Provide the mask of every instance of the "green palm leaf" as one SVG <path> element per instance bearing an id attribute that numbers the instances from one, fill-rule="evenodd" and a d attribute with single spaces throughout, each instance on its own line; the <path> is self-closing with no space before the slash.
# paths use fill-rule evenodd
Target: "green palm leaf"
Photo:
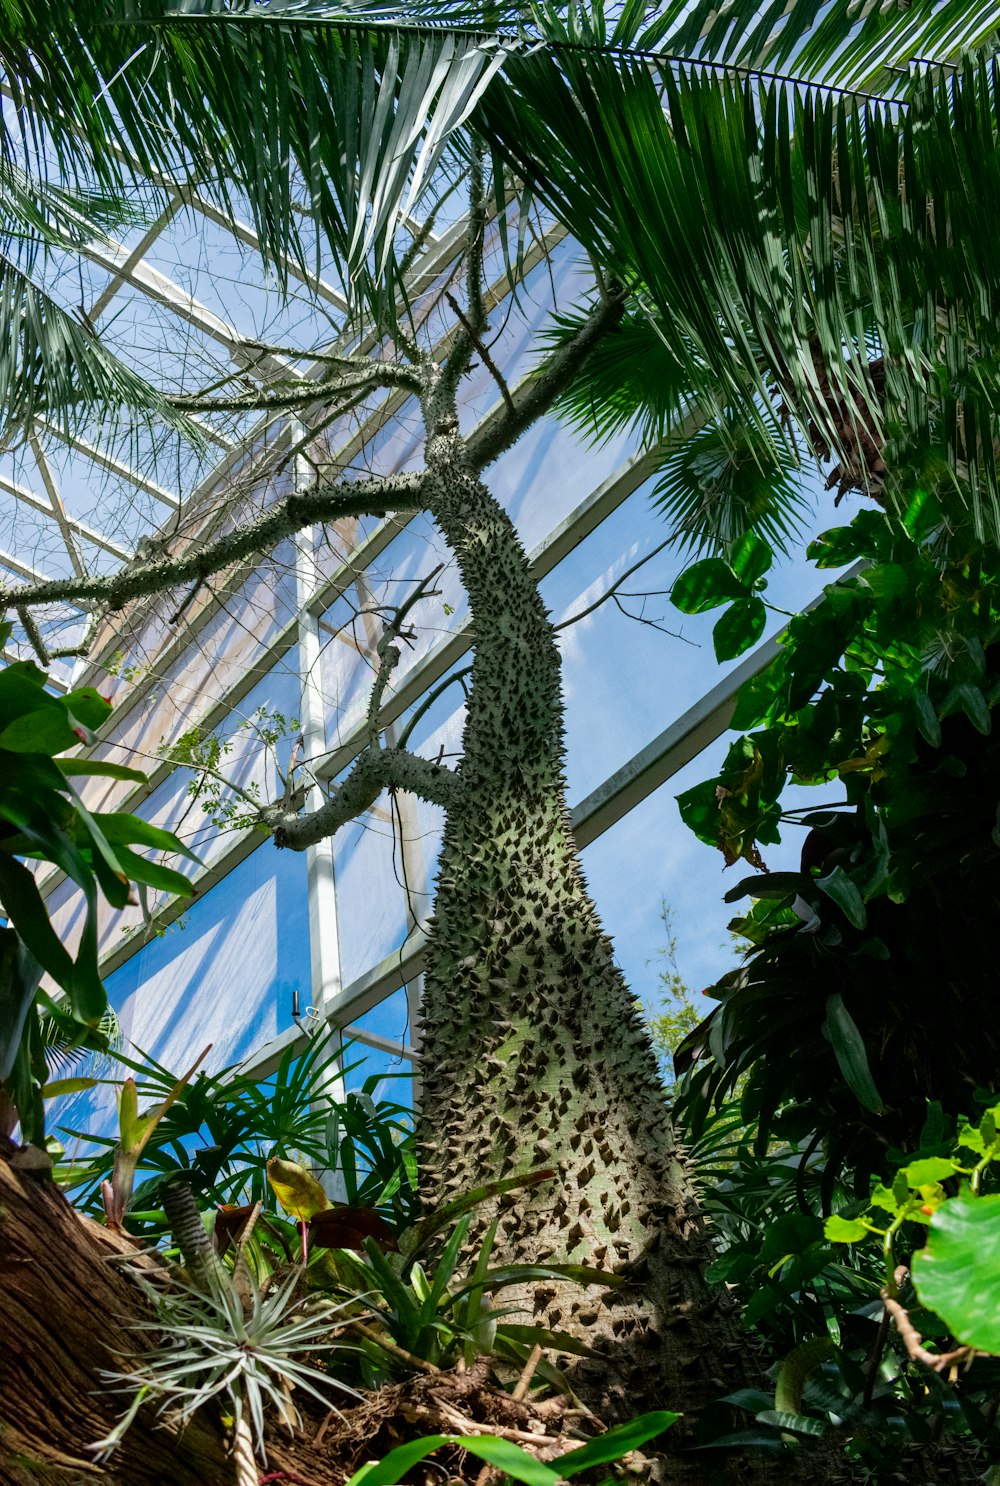
<path id="1" fill-rule="evenodd" d="M 792 71 L 796 76 L 862 90 L 899 92 L 909 73 L 929 61 L 956 62 L 966 52 L 995 44 L 1000 32 L 1000 6 L 993 0 L 969 5 L 968 0 L 910 0 L 905 4 L 859 5 L 853 0 L 729 0 L 667 0 L 653 24 L 635 33 L 631 44 L 648 48 L 659 46 L 676 55 L 751 68 Z"/>
<path id="2" fill-rule="evenodd" d="M 720 79 L 715 72 L 580 51 L 542 51 L 507 61 L 507 88 L 488 92 L 478 116 L 490 139 L 576 237 L 620 277 L 648 293 L 682 377 L 714 385 L 716 404 L 738 409 L 760 440 L 771 442 L 782 427 L 762 410 L 770 398 L 805 431 L 815 452 L 841 461 L 843 481 L 881 489 L 886 458 L 905 496 L 918 480 L 967 506 L 978 528 L 1000 529 L 993 448 L 997 437 L 997 311 L 1000 307 L 1000 246 L 987 204 L 1000 198 L 1000 154 L 997 131 L 1000 75 L 989 58 L 968 59 L 951 77 L 921 81 L 904 110 L 784 87 L 770 81 Z"/>

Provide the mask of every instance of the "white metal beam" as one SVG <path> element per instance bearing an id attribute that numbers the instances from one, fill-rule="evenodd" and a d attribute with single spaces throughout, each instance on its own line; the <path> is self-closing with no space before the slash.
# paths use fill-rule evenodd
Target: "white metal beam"
<path id="1" fill-rule="evenodd" d="M 123 560 L 127 560 L 132 554 L 104 533 L 97 530 L 81 520 L 67 516 L 66 523 L 69 530 L 96 546 Z M 27 506 L 36 510 L 51 520 L 55 519 L 49 503 L 43 500 L 32 490 L 0 474 L 0 490 L 5 491 Z"/>
<path id="2" fill-rule="evenodd" d="M 76 575 L 81 578 L 87 576 L 72 532 L 69 527 L 67 515 L 61 496 L 58 483 L 50 464 L 36 436 L 33 432 L 29 437 L 29 444 L 51 508 L 51 514 L 60 532 L 69 561 Z"/>
<path id="3" fill-rule="evenodd" d="M 79 436 L 45 420 L 37 419 L 37 426 L 88 458 L 95 464 L 146 492 L 175 512 L 180 509 L 181 502 L 178 496 L 120 461 L 114 456 Z"/>

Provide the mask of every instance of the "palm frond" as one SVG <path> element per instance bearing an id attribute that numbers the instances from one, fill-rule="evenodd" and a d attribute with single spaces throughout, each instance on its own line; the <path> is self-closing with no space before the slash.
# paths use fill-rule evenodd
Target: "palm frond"
<path id="1" fill-rule="evenodd" d="M 158 390 L 105 346 L 85 321 L 65 309 L 16 262 L 0 252 L 0 322 L 4 331 L 0 347 L 0 442 L 7 444 L 27 434 L 36 418 L 44 417 L 63 428 L 87 419 L 108 427 L 124 416 L 131 419 L 137 414 L 146 421 L 174 428 L 196 444 L 204 437 L 194 422 L 175 410 Z"/>
<path id="2" fill-rule="evenodd" d="M 681 440 L 663 458 L 651 497 L 675 534 L 678 547 L 698 553 L 726 554 L 734 541 L 748 531 L 754 531 L 777 549 L 785 552 L 801 530 L 811 504 L 796 460 L 784 453 L 780 439 L 761 441 L 743 418 L 723 415 Z"/>
<path id="3" fill-rule="evenodd" d="M 634 428 L 644 443 L 656 443 L 665 438 L 680 421 L 694 396 L 711 394 L 708 386 L 694 386 L 687 368 L 678 360 L 662 331 L 640 307 L 628 310 L 620 323 L 593 349 L 557 406 L 560 413 L 587 436 L 603 441 Z M 572 340 L 586 321 L 586 309 L 555 316 L 543 335 L 546 348 L 553 353 Z"/>
<path id="4" fill-rule="evenodd" d="M 781 426 L 761 409 L 777 398 L 820 456 L 832 455 L 858 481 L 884 480 L 883 456 L 906 489 L 926 478 L 952 485 L 980 530 L 1000 531 L 1000 504 L 993 451 L 997 436 L 997 311 L 1000 307 L 1000 245 L 988 204 L 1000 196 L 1000 68 L 987 57 L 968 59 L 953 75 L 921 81 L 904 110 L 755 79 L 739 82 L 696 67 L 687 70 L 587 52 L 541 50 L 507 60 L 505 89 L 490 89 L 476 116 L 489 137 L 540 198 L 611 271 L 649 294 L 683 377 L 715 384 L 717 402 L 738 410 L 764 442 Z"/>
<path id="5" fill-rule="evenodd" d="M 377 319 L 390 320 L 397 287 L 396 234 L 405 217 L 418 210 L 454 138 L 506 57 L 521 42 L 440 26 L 379 26 L 377 19 L 397 12 L 308 0 L 275 0 L 264 6 L 191 0 L 176 8 L 149 0 L 129 7 L 117 0 L 81 0 L 65 18 L 3 0 L 12 31 L 0 39 L 0 72 L 16 76 L 16 124 L 8 124 L 32 170 L 44 176 L 48 156 L 54 156 L 61 179 L 95 178 L 103 189 L 124 189 L 132 179 L 198 180 L 198 189 L 231 217 L 250 215 L 268 261 L 280 276 L 286 257 L 311 269 L 332 249 L 352 304 L 374 309 Z M 303 195 L 308 205 L 304 226 L 298 202 Z"/>
<path id="6" fill-rule="evenodd" d="M 631 45 L 743 68 L 788 71 L 808 81 L 897 95 L 906 82 L 929 64 L 955 64 L 968 51 L 995 46 L 1000 35 L 1000 6 L 993 0 L 970 5 L 967 0 L 910 0 L 904 4 L 860 4 L 855 0 L 726 0 L 669 0 L 649 23 L 634 27 Z"/>

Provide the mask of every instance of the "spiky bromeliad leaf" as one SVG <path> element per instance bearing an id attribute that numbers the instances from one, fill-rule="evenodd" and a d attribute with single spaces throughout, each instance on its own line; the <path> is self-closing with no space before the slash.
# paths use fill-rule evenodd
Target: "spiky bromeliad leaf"
<path id="1" fill-rule="evenodd" d="M 108 1383 L 120 1385 L 113 1391 L 159 1400 L 160 1409 L 176 1408 L 185 1421 L 215 1397 L 227 1398 L 237 1423 L 248 1413 L 258 1449 L 263 1453 L 264 1416 L 267 1406 L 274 1407 L 282 1418 L 299 1417 L 289 1398 L 292 1388 L 301 1388 L 328 1409 L 330 1387 L 356 1399 L 352 1388 L 310 1364 L 308 1357 L 343 1345 L 330 1337 L 343 1306 L 324 1301 L 302 1305 L 296 1296 L 300 1278 L 297 1272 L 263 1297 L 251 1281 L 249 1315 L 231 1282 L 223 1278 L 209 1288 L 199 1289 L 177 1284 L 168 1292 L 148 1290 L 160 1313 L 154 1321 L 138 1323 L 131 1329 L 167 1336 L 164 1346 L 142 1352 L 129 1372 L 104 1375 Z M 120 1441 L 124 1428 L 119 1426 L 94 1448 L 106 1457 Z M 124 1427 L 131 1421 L 135 1406 L 125 1414 Z"/>

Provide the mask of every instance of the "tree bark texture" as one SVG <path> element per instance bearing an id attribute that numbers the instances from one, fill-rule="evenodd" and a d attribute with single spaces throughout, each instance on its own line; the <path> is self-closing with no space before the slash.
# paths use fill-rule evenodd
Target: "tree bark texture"
<path id="1" fill-rule="evenodd" d="M 566 810 L 560 664 L 555 636 L 515 530 L 501 507 L 459 457 L 436 465 L 430 508 L 457 561 L 471 604 L 475 654 L 457 796 L 446 817 L 424 987 L 420 1134 L 423 1190 L 436 1202 L 500 1178 L 549 1167 L 556 1180 L 508 1194 L 476 1217 L 478 1235 L 497 1212 L 496 1258 L 505 1261 L 571 1260 L 619 1270 L 631 1283 L 621 1292 L 548 1284 L 531 1296 L 536 1321 L 576 1334 L 608 1359 L 583 1365 L 576 1380 L 605 1418 L 660 1406 L 692 1415 L 707 1401 L 751 1380 L 754 1370 L 723 1294 L 709 1289 L 701 1274 L 711 1255 L 682 1153 L 676 1147 L 649 1037 L 586 890 Z M 730 1462 L 728 1480 L 755 1480 L 756 1468 Z M 675 1480 L 697 1478 L 679 1467 Z"/>
<path id="2" fill-rule="evenodd" d="M 8 1161 L 13 1149 L 6 1141 L 0 1155 L 0 1334 L 2 1341 L 0 1416 L 0 1482 L 7 1486 L 69 1486 L 97 1480 L 131 1486 L 227 1486 L 236 1480 L 217 1417 L 197 1417 L 182 1431 L 147 1406 L 141 1409 L 107 1467 L 99 1468 L 85 1446 L 106 1437 L 128 1401 L 102 1387 L 99 1372 L 126 1370 L 127 1356 L 153 1344 L 146 1334 L 129 1330 L 129 1323 L 149 1318 L 144 1296 L 123 1271 L 124 1256 L 136 1257 L 133 1245 L 75 1212 L 45 1174 L 19 1170 Z"/>

